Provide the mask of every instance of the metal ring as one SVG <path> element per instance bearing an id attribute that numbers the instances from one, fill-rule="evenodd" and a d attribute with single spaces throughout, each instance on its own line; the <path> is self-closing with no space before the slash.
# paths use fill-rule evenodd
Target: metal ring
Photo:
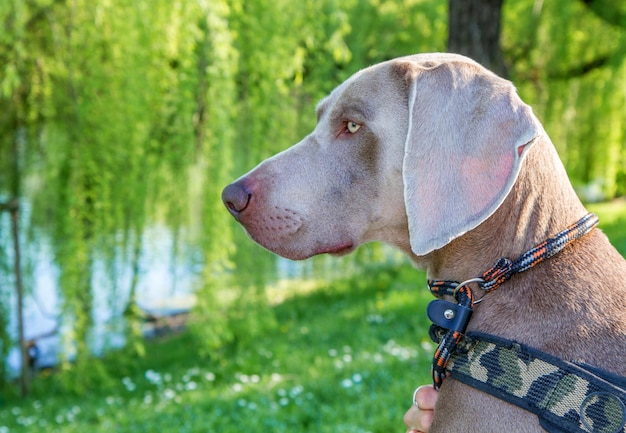
<path id="1" fill-rule="evenodd" d="M 461 287 L 468 285 L 468 284 L 476 282 L 477 283 L 483 283 L 486 281 L 485 280 L 479 277 L 469 279 L 458 284 L 455 288 L 453 294 L 456 298 L 456 296 Z"/>
<path id="2" fill-rule="evenodd" d="M 413 403 L 420 411 L 421 409 L 418 404 L 416 399 L 417 395 L 417 394 L 420 390 L 421 389 L 428 386 L 429 385 L 422 385 L 415 389 L 415 390 L 413 394 Z"/>
<path id="3" fill-rule="evenodd" d="M 480 299 L 473 301 L 473 305 L 476 305 L 481 303 L 484 299 L 484 294 L 483 297 L 480 298 Z"/>
<path id="4" fill-rule="evenodd" d="M 615 412 L 621 410 L 621 419 L 612 419 L 608 425 L 603 425 L 602 431 L 617 433 L 624 430 L 623 428 L 626 423 L 626 405 L 616 396 L 606 392 L 594 392 L 585 397 L 579 408 L 580 420 L 585 427 L 590 431 L 594 431 L 594 416 L 595 414 L 591 406 L 596 405 L 599 407 L 604 407 L 611 403 Z M 612 414 L 615 418 L 619 417 L 619 413 Z M 588 414 L 587 409 L 590 409 Z"/>

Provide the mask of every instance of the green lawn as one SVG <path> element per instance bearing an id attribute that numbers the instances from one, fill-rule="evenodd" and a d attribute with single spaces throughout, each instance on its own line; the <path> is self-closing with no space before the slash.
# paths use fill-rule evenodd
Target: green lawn
<path id="1" fill-rule="evenodd" d="M 619 250 L 622 255 L 626 257 L 626 197 L 609 202 L 595 204 L 587 206 L 590 211 L 596 213 L 600 219 L 600 227 L 607 235 L 615 247 Z"/>
<path id="2" fill-rule="evenodd" d="M 359 277 L 321 286 L 307 294 L 289 298 L 274 308 L 278 325 L 275 330 L 247 346 L 218 353 L 207 359 L 197 359 L 194 336 L 188 333 L 148 344 L 146 356 L 138 370 L 120 375 L 115 384 L 92 390 L 86 398 L 49 394 L 14 405 L 5 405 L 0 411 L 0 433 L 23 431 L 70 432 L 238 432 L 248 429 L 277 432 L 312 431 L 327 432 L 402 431 L 402 414 L 409 407 L 414 386 L 429 382 L 429 362 L 434 347 L 426 335 L 425 305 L 430 298 L 423 274 L 407 266 L 375 270 Z"/>
<path id="3" fill-rule="evenodd" d="M 197 356 L 195 336 L 189 332 L 148 343 L 146 356 L 130 369 L 111 372 L 112 382 L 96 387 L 83 397 L 55 393 L 53 388 L 23 401 L 4 402 L 0 409 L 0 433 L 17 432 L 134 432 L 239 432 L 247 430 L 281 432 L 378 432 L 403 431 L 402 416 L 410 404 L 413 387 L 429 382 L 429 366 L 434 346 L 427 337 L 426 304 L 431 298 L 426 288 L 424 274 L 406 264 L 369 270 L 356 277 L 308 287 L 272 307 L 278 325 L 252 343 L 241 343 L 204 358 Z M 602 228 L 626 256 L 626 202 L 594 205 L 589 208 L 600 215 Z M 34 380 L 40 385 L 55 382 L 39 377 Z M 112 354 L 111 369 L 117 368 Z"/>

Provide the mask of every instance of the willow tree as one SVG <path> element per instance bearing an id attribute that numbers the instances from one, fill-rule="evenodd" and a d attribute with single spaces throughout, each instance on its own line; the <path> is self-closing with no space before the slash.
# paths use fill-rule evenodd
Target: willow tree
<path id="1" fill-rule="evenodd" d="M 18 1 L 2 2 L 0 20 L 10 25 L 9 31 L 2 33 L 0 56 L 3 70 L 0 74 L 2 153 L 20 136 L 21 182 L 29 185 L 20 192 L 21 200 L 32 209 L 26 222 L 30 245 L 49 243 L 59 270 L 58 284 L 62 305 L 58 320 L 64 330 L 65 358 L 69 362 L 71 353 L 82 378 L 69 384 L 78 389 L 90 386 L 88 378 L 101 379 L 95 364 L 88 363 L 93 323 L 95 269 L 104 264 L 106 279 L 99 282 L 114 304 L 111 308 L 128 311 L 128 336 L 135 353 L 142 354 L 132 296 L 139 272 L 137 264 L 146 225 L 162 222 L 178 233 L 190 233 L 192 211 L 199 207 L 188 198 L 203 198 L 210 190 L 216 196 L 222 180 L 197 184 L 193 175 L 206 168 L 209 149 L 200 138 L 208 128 L 202 114 L 207 76 L 196 51 L 202 33 L 188 22 L 198 22 L 203 13 L 197 2 L 173 5 L 168 1 L 117 1 L 97 2 L 76 0 L 70 3 L 55 1 L 31 3 Z M 133 263 L 134 276 L 125 280 L 118 263 Z M 121 281 L 128 281 L 129 287 L 118 287 Z M 219 108 L 232 112 L 233 106 Z M 222 160 L 213 165 L 220 168 Z M 7 193 L 3 183 L 1 193 Z"/>
<path id="2" fill-rule="evenodd" d="M 504 55 L 510 65 L 511 77 L 527 101 L 533 105 L 556 146 L 573 182 L 582 192 L 590 183 L 602 192 L 601 196 L 609 199 L 626 193 L 626 116 L 622 108 L 626 100 L 626 26 L 622 18 L 620 25 L 607 19 L 607 14 L 617 21 L 626 14 L 621 2 L 611 2 L 611 14 L 607 13 L 608 2 L 602 7 L 603 13 L 598 13 L 599 8 L 589 7 L 602 2 L 588 1 L 561 1 L 557 2 L 506 2 L 504 8 L 503 45 Z"/>

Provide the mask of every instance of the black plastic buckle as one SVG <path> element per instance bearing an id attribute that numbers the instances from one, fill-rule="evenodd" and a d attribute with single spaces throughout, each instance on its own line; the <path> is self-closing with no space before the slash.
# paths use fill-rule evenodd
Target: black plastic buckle
<path id="1" fill-rule="evenodd" d="M 436 325 L 447 330 L 450 330 L 464 334 L 473 312 L 471 308 L 444 300 L 435 300 L 430 302 L 427 308 L 427 314 L 429 319 Z"/>

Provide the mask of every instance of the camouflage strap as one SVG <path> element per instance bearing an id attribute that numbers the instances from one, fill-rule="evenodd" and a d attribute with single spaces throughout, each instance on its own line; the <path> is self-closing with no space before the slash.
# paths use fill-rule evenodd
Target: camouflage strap
<path id="1" fill-rule="evenodd" d="M 447 373 L 455 379 L 534 413 L 538 415 L 543 428 L 552 433 L 626 433 L 626 378 L 585 365 L 565 361 L 538 350 L 513 341 L 486 334 L 470 332 L 461 339 L 447 365 Z"/>

